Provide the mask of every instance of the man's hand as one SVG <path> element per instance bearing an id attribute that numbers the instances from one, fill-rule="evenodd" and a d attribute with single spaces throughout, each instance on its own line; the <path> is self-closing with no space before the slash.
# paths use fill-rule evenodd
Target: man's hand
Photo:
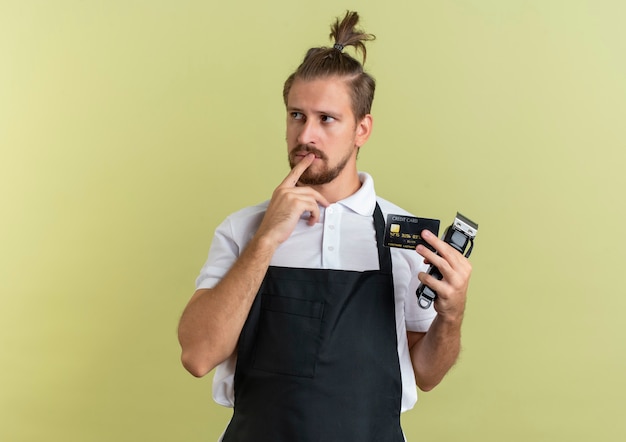
<path id="1" fill-rule="evenodd" d="M 449 320 L 461 321 L 464 313 L 467 291 L 472 270 L 471 264 L 463 255 L 430 232 L 426 230 L 421 235 L 430 245 L 434 247 L 437 253 L 433 252 L 426 247 L 421 245 L 417 247 L 417 253 L 424 257 L 426 262 L 436 267 L 443 277 L 440 281 L 425 272 L 418 275 L 419 280 L 438 293 L 434 305 L 439 315 Z"/>
<path id="2" fill-rule="evenodd" d="M 468 260 L 460 253 L 431 232 L 424 230 L 421 237 L 435 249 L 436 253 L 421 244 L 416 249 L 417 253 L 424 257 L 426 263 L 434 265 L 444 277 L 440 280 L 423 272 L 418 275 L 419 280 L 438 293 L 434 303 L 437 315 L 426 333 L 408 332 L 409 348 L 417 385 L 424 391 L 429 391 L 439 384 L 445 375 L 454 364 L 460 351 L 461 330 L 469 281 L 472 269 Z"/>
<path id="3" fill-rule="evenodd" d="M 262 222 L 257 232 L 257 236 L 268 238 L 276 247 L 283 242 L 290 236 L 302 214 L 306 212 L 310 213 L 308 224 L 312 226 L 316 223 L 320 216 L 319 204 L 325 207 L 330 204 L 321 194 L 310 187 L 298 187 L 299 178 L 315 159 L 315 154 L 309 154 L 296 164 L 279 186 L 275 189 Z"/>

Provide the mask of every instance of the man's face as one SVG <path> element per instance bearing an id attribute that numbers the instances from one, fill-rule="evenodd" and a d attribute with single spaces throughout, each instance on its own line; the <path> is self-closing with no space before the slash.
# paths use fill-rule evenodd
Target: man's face
<path id="1" fill-rule="evenodd" d="M 306 81 L 296 78 L 289 92 L 287 99 L 287 122 L 286 127 L 289 164 L 292 168 L 309 152 L 315 153 L 316 159 L 300 178 L 300 182 L 307 185 L 320 185 L 329 183 L 342 173 L 356 173 L 356 157 L 358 149 L 367 139 L 369 128 L 364 129 L 363 124 L 355 122 L 350 95 L 344 81 L 337 76 Z"/>

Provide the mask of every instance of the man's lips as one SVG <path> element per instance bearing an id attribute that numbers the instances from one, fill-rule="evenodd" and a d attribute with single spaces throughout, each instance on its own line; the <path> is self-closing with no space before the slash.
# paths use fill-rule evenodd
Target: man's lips
<path id="1" fill-rule="evenodd" d="M 292 153 L 292 157 L 294 158 L 298 157 L 302 158 L 306 156 L 311 153 L 315 154 L 315 159 L 320 160 L 327 160 L 326 155 L 322 151 L 315 147 L 310 145 L 302 144 L 298 144 L 293 146 Z"/>
<path id="2" fill-rule="evenodd" d="M 295 152 L 293 156 L 303 158 L 314 152 L 304 151 L 298 151 L 300 152 Z M 320 154 L 314 153 L 315 157 L 315 159 L 321 159 L 322 157 Z"/>

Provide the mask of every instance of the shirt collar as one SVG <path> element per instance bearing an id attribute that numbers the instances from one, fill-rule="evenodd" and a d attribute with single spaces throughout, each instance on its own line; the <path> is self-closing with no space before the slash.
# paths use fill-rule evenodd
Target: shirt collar
<path id="1" fill-rule="evenodd" d="M 363 216 L 372 216 L 376 205 L 376 196 L 373 179 L 370 175 L 364 172 L 359 172 L 359 178 L 361 182 L 361 187 L 352 195 L 342 200 L 338 201 L 338 203 L 355 212 Z"/>

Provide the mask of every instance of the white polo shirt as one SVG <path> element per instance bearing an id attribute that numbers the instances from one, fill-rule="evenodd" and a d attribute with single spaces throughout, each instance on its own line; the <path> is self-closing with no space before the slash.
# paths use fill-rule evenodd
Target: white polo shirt
<path id="1" fill-rule="evenodd" d="M 320 210 L 320 218 L 314 226 L 307 225 L 308 214 L 304 214 L 296 226 L 291 236 L 276 250 L 270 265 L 279 267 L 310 268 L 362 271 L 379 269 L 378 253 L 372 215 L 377 201 L 386 220 L 387 214 L 410 215 L 407 211 L 375 195 L 373 179 L 366 173 L 360 172 L 361 188 L 349 197 Z M 417 400 L 417 388 L 408 349 L 406 331 L 426 332 L 437 314 L 432 307 L 426 310 L 422 309 L 417 305 L 416 290 L 419 284 L 417 274 L 428 269 L 421 256 L 412 250 L 391 248 L 395 296 L 398 349 L 402 380 L 402 412 L 412 408 Z M 212 288 L 226 274 L 253 236 L 261 222 L 269 202 L 243 209 L 228 216 L 216 230 L 207 260 L 196 281 L 196 288 Z M 217 366 L 213 382 L 213 398 L 219 404 L 230 407 L 234 406 L 234 374 L 236 363 L 236 355 Z"/>

